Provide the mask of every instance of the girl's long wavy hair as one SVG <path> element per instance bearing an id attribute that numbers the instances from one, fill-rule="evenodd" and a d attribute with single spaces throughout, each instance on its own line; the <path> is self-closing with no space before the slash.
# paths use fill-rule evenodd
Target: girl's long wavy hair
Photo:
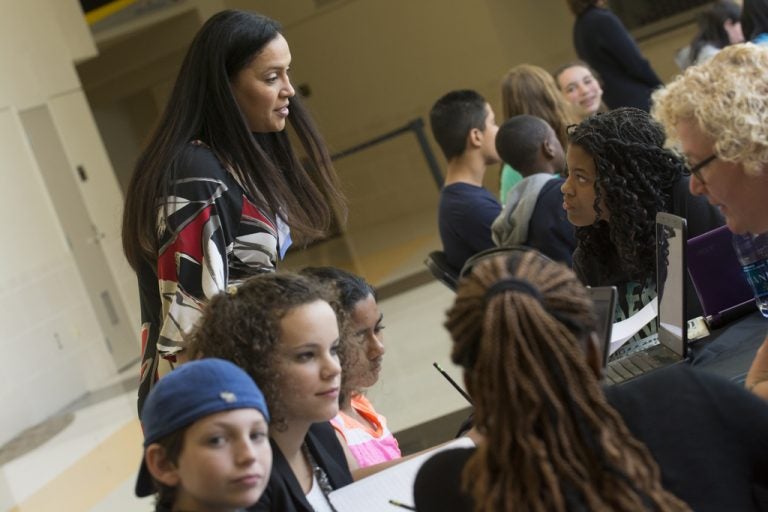
<path id="1" fill-rule="evenodd" d="M 575 228 L 578 245 L 586 258 L 599 258 L 604 261 L 613 260 L 633 278 L 642 279 L 655 274 L 655 217 L 657 212 L 666 210 L 671 204 L 671 187 L 688 171 L 681 156 L 664 146 L 666 136 L 662 126 L 651 118 L 647 112 L 633 108 L 622 108 L 592 116 L 568 130 L 569 144 L 577 145 L 593 157 L 596 171 L 595 191 L 596 195 L 594 206 L 599 218 L 590 226 Z M 602 212 L 599 205 L 602 198 L 610 216 L 610 222 L 601 221 Z"/>
<path id="2" fill-rule="evenodd" d="M 538 117 L 546 121 L 553 129 L 561 144 L 565 149 L 567 141 L 567 127 L 579 121 L 578 116 L 569 102 L 563 97 L 555 80 L 547 71 L 538 66 L 527 64 L 521 64 L 510 69 L 502 80 L 501 87 L 502 105 L 505 120 L 518 115 L 529 115 Z"/>
<path id="3" fill-rule="evenodd" d="M 516 251 L 479 261 L 468 276 L 460 281 L 454 306 L 449 310 L 446 325 L 453 339 L 452 360 L 464 368 L 467 387 L 473 399 L 476 426 L 486 436 L 464 468 L 463 485 L 475 502 L 475 511 L 523 510 L 530 511 L 686 511 L 689 507 L 661 487 L 659 469 L 646 447 L 631 434 L 620 415 L 608 404 L 592 369 L 588 366 L 582 344 L 595 327 L 595 318 L 588 294 L 571 270 L 531 250 Z"/>

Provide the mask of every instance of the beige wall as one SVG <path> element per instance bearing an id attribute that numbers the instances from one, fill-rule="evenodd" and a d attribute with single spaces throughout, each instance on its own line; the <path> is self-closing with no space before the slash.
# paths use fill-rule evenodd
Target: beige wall
<path id="1" fill-rule="evenodd" d="M 129 301 L 134 316 L 123 321 L 139 324 L 134 280 L 123 259 L 119 246 L 119 223 L 121 199 L 110 163 L 82 93 L 73 62 L 93 56 L 95 48 L 77 0 L 33 0 L 21 2 L 0 0 L 0 62 L 0 171 L 0 180 L 4 185 L 0 213 L 5 225 L 0 277 L 0 399 L 4 412 L 0 419 L 0 445 L 22 429 L 40 421 L 87 392 L 101 386 L 115 374 L 115 366 L 110 357 L 92 305 L 87 296 L 73 254 L 70 235 L 64 231 L 21 120 L 24 109 L 47 106 L 66 155 L 60 169 L 77 183 L 75 200 L 85 204 L 93 233 L 101 233 L 99 242 L 109 262 L 107 270 L 122 287 L 114 301 Z M 90 177 L 87 183 L 78 182 L 75 166 L 83 165 Z M 138 334 L 132 341 L 139 349 Z"/>

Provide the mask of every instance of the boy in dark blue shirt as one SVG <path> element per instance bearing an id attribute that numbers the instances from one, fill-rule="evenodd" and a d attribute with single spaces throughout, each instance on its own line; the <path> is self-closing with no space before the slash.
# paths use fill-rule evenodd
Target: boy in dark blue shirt
<path id="1" fill-rule="evenodd" d="M 460 90 L 448 93 L 437 101 L 430 112 L 430 119 L 432 131 L 448 162 L 445 184 L 441 192 L 438 215 L 439 231 L 448 263 L 457 275 L 469 257 L 476 253 L 494 246 L 491 236 L 491 224 L 501 211 L 499 201 L 481 185 L 487 166 L 500 162 L 495 147 L 495 137 L 498 130 L 492 108 L 478 92 L 470 90 Z"/>

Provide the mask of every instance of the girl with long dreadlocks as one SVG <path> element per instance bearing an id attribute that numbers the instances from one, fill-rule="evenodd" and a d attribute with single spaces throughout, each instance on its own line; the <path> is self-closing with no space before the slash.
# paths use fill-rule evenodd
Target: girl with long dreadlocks
<path id="1" fill-rule="evenodd" d="M 435 455 L 421 467 L 413 489 L 418 512 L 445 511 L 495 512 L 500 511 L 688 511 L 757 510 L 750 488 L 768 482 L 768 409 L 763 401 L 733 383 L 683 365 L 674 365 L 603 392 L 598 381 L 603 362 L 594 329 L 596 323 L 592 304 L 585 289 L 570 269 L 532 250 L 518 249 L 480 259 L 460 282 L 454 304 L 448 312 L 446 326 L 453 340 L 452 361 L 464 368 L 465 384 L 474 404 L 475 425 L 484 438 L 476 448 L 448 450 Z"/>
<path id="2" fill-rule="evenodd" d="M 685 161 L 676 153 L 664 147 L 665 135 L 663 128 L 644 111 L 632 108 L 622 108 L 588 118 L 570 130 L 567 157 L 567 177 L 561 188 L 568 220 L 576 227 L 577 247 L 573 256 L 573 269 L 584 284 L 592 286 L 616 286 L 618 290 L 618 304 L 615 321 L 623 320 L 641 309 L 656 296 L 655 275 L 655 218 L 658 211 L 669 212 L 687 219 L 689 238 L 723 225 L 723 220 L 718 211 L 701 197 L 692 196 L 688 190 L 688 171 Z M 655 333 L 653 321 L 616 354 L 620 356 L 635 350 L 640 340 Z M 691 282 L 687 286 L 688 319 L 700 315 L 701 309 Z"/>

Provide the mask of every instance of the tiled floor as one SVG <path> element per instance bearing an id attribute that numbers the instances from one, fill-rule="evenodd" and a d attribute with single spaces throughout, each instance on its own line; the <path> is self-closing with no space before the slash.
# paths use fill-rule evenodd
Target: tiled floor
<path id="1" fill-rule="evenodd" d="M 141 454 L 141 431 L 136 417 L 134 377 L 139 371 L 134 367 L 117 376 L 104 390 L 85 397 L 48 422 L 48 439 L 41 444 L 39 432 L 27 432 L 15 446 L 0 448 L 0 510 L 17 512 L 38 511 L 94 511 L 99 512 L 148 511 L 152 509 L 152 499 L 139 500 L 133 496 L 133 485 Z M 387 353 L 380 381 L 369 393 L 371 400 L 388 419 L 393 432 L 403 431 L 404 449 L 420 449 L 424 444 L 445 440 L 453 434 L 466 414 L 467 403 L 431 365 L 437 362 L 460 382 L 460 371 L 449 362 L 450 341 L 442 326 L 445 309 L 450 305 L 453 293 L 434 281 L 381 300 L 381 307 L 385 317 Z M 417 272 L 422 274 L 412 282 L 424 282 L 422 259 L 435 245 L 434 237 L 418 235 L 409 242 L 407 249 L 393 250 L 383 256 L 372 282 L 387 284 Z M 366 255 L 361 261 L 371 267 L 375 265 L 376 257 Z"/>

